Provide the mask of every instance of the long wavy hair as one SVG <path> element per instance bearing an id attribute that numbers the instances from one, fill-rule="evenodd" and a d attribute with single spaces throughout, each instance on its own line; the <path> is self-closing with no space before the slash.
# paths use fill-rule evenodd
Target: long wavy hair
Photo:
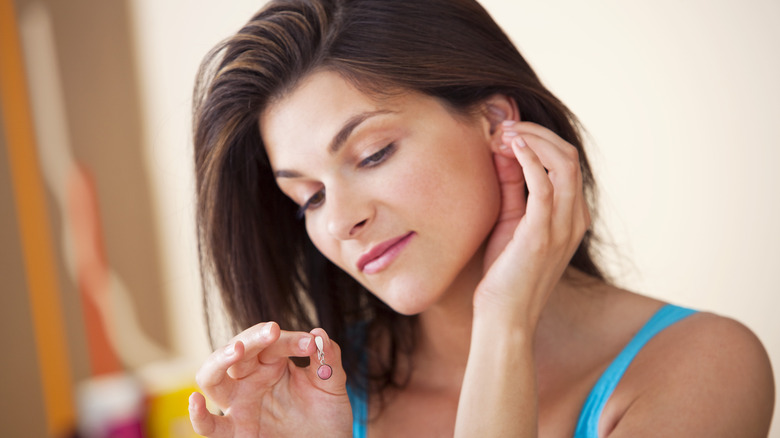
<path id="1" fill-rule="evenodd" d="M 301 80 L 316 71 L 335 71 L 363 92 L 375 95 L 411 90 L 437 98 L 455 113 L 471 113 L 492 94 L 501 93 L 516 99 L 522 118 L 549 128 L 578 149 L 585 192 L 593 213 L 595 186 L 576 118 L 543 84 L 506 35 L 480 5 L 474 0 L 272 0 L 239 31 L 216 47 L 206 57 L 199 72 L 194 95 L 194 149 L 197 185 L 197 226 L 206 315 L 211 328 L 210 295 L 216 292 L 235 332 L 262 321 L 276 321 L 286 330 L 307 330 L 321 325 L 342 346 L 344 366 L 351 384 L 373 391 L 405 384 L 398 371 L 414 347 L 415 317 L 396 313 L 318 252 L 308 237 L 303 220 L 296 218 L 297 206 L 278 189 L 260 134 L 259 117 L 269 105 L 292 91 Z M 587 232 L 569 264 L 595 278 L 604 278 L 592 254 L 593 233 Z M 364 363 L 372 362 L 370 374 Z"/>

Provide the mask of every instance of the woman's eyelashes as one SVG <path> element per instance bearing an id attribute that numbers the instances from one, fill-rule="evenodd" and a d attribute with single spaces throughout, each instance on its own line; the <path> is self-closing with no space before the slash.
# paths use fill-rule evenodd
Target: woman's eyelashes
<path id="1" fill-rule="evenodd" d="M 362 160 L 358 166 L 362 168 L 375 166 L 381 163 L 391 156 L 396 149 L 395 143 L 390 143 L 385 147 Z"/>
<path id="2" fill-rule="evenodd" d="M 368 168 L 377 166 L 386 160 L 395 152 L 396 148 L 395 142 L 390 144 L 369 156 L 359 162 L 358 167 L 361 168 Z M 323 204 L 325 200 L 325 188 L 322 188 L 315 193 L 302 204 L 297 213 L 299 219 L 304 217 L 306 212 L 310 210 L 315 209 Z"/>
<path id="3" fill-rule="evenodd" d="M 303 203 L 298 210 L 297 215 L 299 219 L 303 218 L 307 210 L 319 207 L 324 201 L 325 197 L 325 190 L 326 189 L 322 188 L 309 198 Z"/>

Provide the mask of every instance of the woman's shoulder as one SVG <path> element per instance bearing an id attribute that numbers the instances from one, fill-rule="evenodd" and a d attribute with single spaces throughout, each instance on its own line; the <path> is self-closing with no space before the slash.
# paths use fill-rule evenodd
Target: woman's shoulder
<path id="1" fill-rule="evenodd" d="M 636 356 L 605 410 L 606 430 L 614 430 L 615 436 L 632 435 L 646 427 L 651 427 L 662 436 L 678 436 L 701 435 L 704 430 L 706 436 L 766 436 L 773 409 L 774 397 L 774 381 L 768 356 L 760 341 L 751 330 L 736 320 L 706 312 L 696 312 L 668 326 L 656 334 Z"/>
<path id="2" fill-rule="evenodd" d="M 747 389 L 754 387 L 753 395 L 760 393 L 762 388 L 773 387 L 771 368 L 768 356 L 761 342 L 751 330 L 737 320 L 707 312 L 697 312 L 660 332 L 652 343 L 648 343 L 645 358 L 646 364 L 669 372 L 668 376 L 677 376 L 693 390 L 700 384 L 700 388 L 713 395 L 711 385 L 725 390 L 729 387 Z"/>

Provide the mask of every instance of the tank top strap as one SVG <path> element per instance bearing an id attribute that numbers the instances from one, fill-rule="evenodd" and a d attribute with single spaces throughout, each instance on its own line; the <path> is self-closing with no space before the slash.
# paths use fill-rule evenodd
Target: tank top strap
<path id="1" fill-rule="evenodd" d="M 350 403 L 353 416 L 353 438 L 366 438 L 367 432 L 368 408 L 368 395 L 366 390 L 367 382 L 363 385 L 351 383 L 349 376 L 346 387 Z M 356 324 L 349 328 L 348 334 L 353 345 L 360 351 L 358 367 L 364 376 L 367 375 L 368 363 L 368 355 L 365 349 L 368 323 L 364 321 Z"/>
<path id="2" fill-rule="evenodd" d="M 666 328 L 696 312 L 697 311 L 673 305 L 667 304 L 658 310 L 646 323 L 624 348 L 600 377 L 592 389 L 580 413 L 574 437 L 579 438 L 598 438 L 598 424 L 605 405 L 627 369 L 635 357 L 649 340 Z"/>
<path id="3" fill-rule="evenodd" d="M 353 438 L 366 438 L 367 417 L 368 406 L 365 392 L 351 385 L 347 385 L 347 390 L 352 410 L 353 418 Z"/>

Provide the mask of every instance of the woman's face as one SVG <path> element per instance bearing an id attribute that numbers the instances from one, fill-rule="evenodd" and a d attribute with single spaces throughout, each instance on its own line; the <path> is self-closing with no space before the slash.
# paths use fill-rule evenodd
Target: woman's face
<path id="1" fill-rule="evenodd" d="M 326 257 L 361 283 L 396 311 L 407 315 L 422 312 L 445 297 L 454 285 L 465 284 L 482 274 L 482 247 L 497 218 L 499 207 L 499 190 L 490 148 L 491 130 L 487 118 L 456 116 L 435 99 L 414 93 L 383 99 L 373 98 L 359 91 L 333 72 L 319 72 L 311 75 L 290 93 L 269 107 L 260 117 L 261 132 L 280 189 L 301 207 L 310 239 Z"/>

